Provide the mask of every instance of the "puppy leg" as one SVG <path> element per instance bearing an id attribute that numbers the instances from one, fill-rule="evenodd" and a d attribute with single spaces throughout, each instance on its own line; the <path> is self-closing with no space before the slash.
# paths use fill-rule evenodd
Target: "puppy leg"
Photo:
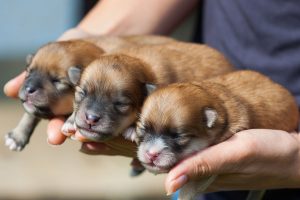
<path id="1" fill-rule="evenodd" d="M 137 158 L 133 158 L 131 163 L 131 167 L 132 167 L 130 172 L 130 176 L 133 177 L 139 176 L 139 175 L 145 171 L 145 169 Z"/>
<path id="2" fill-rule="evenodd" d="M 62 133 L 68 137 L 72 136 L 76 131 L 75 116 L 75 112 L 73 112 L 71 116 L 67 119 L 61 129 Z"/>
<path id="3" fill-rule="evenodd" d="M 27 113 L 24 113 L 24 114 L 21 119 L 16 128 L 12 130 L 12 131 L 5 135 L 5 145 L 8 146 L 10 150 L 19 151 L 21 151 L 26 145 L 28 143 L 32 133 L 40 120 L 41 119 Z"/>
<path id="4" fill-rule="evenodd" d="M 133 159 L 131 163 L 131 167 L 132 167 L 130 172 L 130 176 L 133 177 L 139 176 L 139 175 L 145 171 L 145 169 L 137 158 L 133 158 Z M 124 138 L 133 142 L 136 142 L 138 145 L 139 141 L 138 138 L 136 134 L 135 127 L 128 127 L 123 134 L 123 136 Z"/>

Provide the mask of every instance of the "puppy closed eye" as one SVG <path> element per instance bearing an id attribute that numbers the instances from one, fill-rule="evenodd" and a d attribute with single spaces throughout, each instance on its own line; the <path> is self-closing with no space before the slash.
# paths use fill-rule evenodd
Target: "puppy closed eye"
<path id="1" fill-rule="evenodd" d="M 177 137 L 174 138 L 178 144 L 183 145 L 187 144 L 190 140 L 191 140 L 192 136 L 188 134 L 177 134 Z"/>
<path id="2" fill-rule="evenodd" d="M 85 97 L 86 96 L 86 92 L 81 88 L 77 86 L 76 88 L 75 97 L 75 101 L 78 102 L 82 101 Z"/>
<path id="3" fill-rule="evenodd" d="M 114 105 L 115 109 L 119 112 L 124 113 L 128 112 L 130 110 L 131 106 L 129 103 L 115 102 Z"/>
<path id="4" fill-rule="evenodd" d="M 64 83 L 64 80 L 58 79 L 54 79 L 53 77 L 52 82 L 53 84 L 58 91 L 62 91 L 66 90 L 70 88 L 69 83 L 68 85 L 65 81 Z"/>

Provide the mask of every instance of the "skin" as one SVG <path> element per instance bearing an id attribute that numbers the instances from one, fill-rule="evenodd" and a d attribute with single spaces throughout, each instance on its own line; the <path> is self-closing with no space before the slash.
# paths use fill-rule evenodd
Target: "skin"
<path id="1" fill-rule="evenodd" d="M 188 180 L 197 179 L 207 175 L 218 174 L 217 179 L 209 186 L 208 191 L 250 189 L 283 188 L 294 188 L 300 186 L 300 158 L 299 153 L 300 143 L 300 139 L 298 135 L 294 133 L 291 134 L 283 131 L 267 130 L 246 130 L 238 133 L 226 141 L 217 145 L 211 147 L 187 159 L 180 163 L 170 171 L 165 183 L 165 187 L 168 194 L 170 194 L 185 184 Z M 80 23 L 77 27 L 65 32 L 58 40 L 65 40 L 86 37 L 91 35 L 106 34 L 118 35 L 119 34 L 141 34 L 154 33 L 163 34 L 167 33 L 179 23 L 183 17 L 187 15 L 195 5 L 197 1 L 193 0 L 188 5 L 185 1 L 179 0 L 166 0 L 162 1 L 158 0 L 149 1 L 131 0 L 131 4 L 127 1 L 109 0 L 103 0 L 94 7 L 94 8 Z M 110 144 L 96 143 L 83 143 L 81 151 L 88 154 L 123 155 L 128 156 L 132 156 L 128 147 L 136 147 L 133 143 L 124 143 L 124 139 L 118 138 L 115 142 Z M 48 129 L 48 140 L 49 144 L 56 145 L 62 144 L 66 138 L 60 131 L 64 119 L 58 119 L 49 120 Z M 20 86 L 24 80 L 25 72 L 18 76 L 7 83 L 4 88 L 4 91 L 7 96 L 16 98 Z M 146 20 L 139 16 L 148 16 L 147 24 L 138 20 Z M 158 12 L 153 12 L 145 13 L 145 11 L 155 10 Z M 114 11 L 117 7 L 122 9 L 118 12 Z"/>
<path id="2" fill-rule="evenodd" d="M 296 133 L 288 133 L 284 131 L 276 130 L 256 129 L 241 131 L 222 143 L 212 146 L 181 162 L 170 171 L 165 182 L 165 189 L 169 195 L 184 185 L 189 180 L 194 180 L 213 175 L 218 175 L 216 180 L 208 187 L 207 192 L 223 190 L 267 189 L 276 188 L 296 188 L 300 186 L 300 157 L 299 152 L 300 136 Z"/>

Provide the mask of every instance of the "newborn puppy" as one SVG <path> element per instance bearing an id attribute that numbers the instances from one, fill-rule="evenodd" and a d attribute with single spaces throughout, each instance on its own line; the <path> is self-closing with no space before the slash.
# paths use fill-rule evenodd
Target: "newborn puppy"
<path id="1" fill-rule="evenodd" d="M 26 78 L 19 92 L 19 97 L 23 104 L 24 109 L 26 111 L 16 128 L 14 129 L 5 136 L 5 144 L 12 150 L 21 151 L 29 141 L 31 134 L 41 118 L 49 119 L 58 116 L 65 116 L 70 114 L 73 110 L 72 103 L 74 95 L 74 88 L 71 81 L 77 78 L 68 73 L 74 69 L 79 69 L 81 70 L 86 67 L 89 63 L 103 54 L 103 50 L 94 45 L 89 42 L 78 40 L 72 40 L 74 41 L 56 42 L 50 43 L 40 48 L 34 56 L 27 57 Z"/>
<path id="2" fill-rule="evenodd" d="M 251 71 L 239 71 L 197 83 L 183 83 L 173 84 L 155 91 L 145 100 L 137 126 L 136 133 L 132 132 L 132 138 L 139 144 L 138 149 L 138 157 L 142 164 L 152 173 L 166 173 L 180 161 L 185 158 L 209 146 L 222 142 L 234 134 L 245 129 L 277 129 L 290 132 L 297 129 L 298 119 L 298 108 L 294 98 L 288 91 L 261 74 Z M 193 199 L 195 195 L 205 188 L 210 184 L 214 177 L 213 177 L 201 188 L 201 184 L 192 182 L 183 188 L 181 194 L 181 199 Z"/>
<path id="3" fill-rule="evenodd" d="M 137 47 L 119 51 L 115 54 L 105 55 L 91 63 L 83 73 L 79 70 L 74 72 L 73 76 L 80 77 L 74 84 L 79 86 L 76 87 L 74 112 L 64 125 L 62 131 L 69 136 L 71 132 L 74 132 L 74 124 L 84 138 L 95 141 L 103 141 L 118 136 L 135 123 L 136 119 L 147 93 L 146 83 L 151 83 L 161 85 L 192 80 L 201 80 L 229 72 L 233 70 L 231 64 L 220 53 L 213 49 L 203 45 L 195 45 L 178 42 L 174 42 L 163 45 L 154 45 L 143 47 Z M 125 136 L 130 133 L 131 129 L 125 132 Z M 149 85 L 148 89 L 153 86 Z"/>

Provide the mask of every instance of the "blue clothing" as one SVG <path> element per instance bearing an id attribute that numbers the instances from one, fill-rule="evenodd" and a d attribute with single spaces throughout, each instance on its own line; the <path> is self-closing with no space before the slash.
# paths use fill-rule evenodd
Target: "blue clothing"
<path id="1" fill-rule="evenodd" d="M 298 105 L 300 105 L 300 0 L 206 0 L 203 5 L 202 38 L 203 42 L 223 52 L 231 61 L 237 67 L 243 69 L 252 69 L 260 72 L 268 76 L 276 82 L 280 83 L 292 92 L 297 99 Z"/>
<path id="2" fill-rule="evenodd" d="M 217 49 L 226 55 L 229 60 L 238 68 L 243 69 L 250 69 L 258 71 L 264 74 L 289 89 L 297 99 L 298 105 L 300 105 L 300 0 L 204 0 L 202 8 L 202 28 L 202 32 L 198 34 L 202 42 L 207 44 Z M 292 200 L 300 199 L 300 189 L 294 189 L 292 190 L 270 190 L 265 193 L 264 200 Z M 208 194 L 198 198 L 202 200 L 241 200 L 246 199 L 248 191 L 237 191 L 233 192 L 220 192 Z"/>

